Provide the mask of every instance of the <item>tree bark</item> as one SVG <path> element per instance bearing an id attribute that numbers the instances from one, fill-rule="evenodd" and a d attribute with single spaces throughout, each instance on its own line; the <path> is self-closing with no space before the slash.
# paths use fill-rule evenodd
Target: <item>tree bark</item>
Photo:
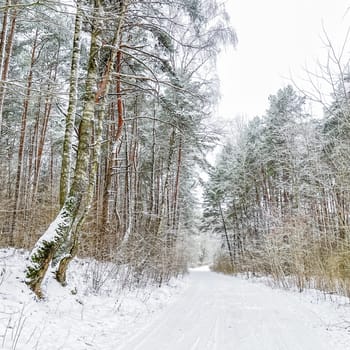
<path id="1" fill-rule="evenodd" d="M 22 177 L 23 161 L 25 141 L 27 125 L 27 121 L 29 105 L 30 98 L 33 78 L 33 68 L 34 68 L 38 36 L 38 30 L 36 30 L 32 49 L 30 65 L 27 81 L 27 86 L 26 93 L 23 104 L 23 109 L 21 121 L 20 138 L 19 140 L 18 157 L 17 169 L 15 187 L 14 202 L 14 206 L 11 227 L 10 231 L 9 244 L 14 246 L 14 234 L 16 223 L 16 217 L 20 202 L 20 194 L 22 183 Z"/>
<path id="2" fill-rule="evenodd" d="M 10 30 L 6 41 L 8 9 L 6 7 L 3 19 L 3 28 L 1 33 L 0 44 L 0 60 L 1 58 L 0 67 L 1 76 L 0 89 L 0 135 L 1 137 L 2 126 L 3 112 L 3 108 L 6 91 L 6 83 L 8 75 L 9 69 L 10 60 L 12 52 L 13 42 L 15 31 L 17 16 L 17 7 L 13 10 L 10 28 Z M 12 1 L 7 0 L 7 2 L 9 5 Z"/>
<path id="3" fill-rule="evenodd" d="M 223 226 L 225 238 L 229 253 L 231 266 L 232 267 L 232 271 L 234 271 L 234 260 L 233 253 L 230 241 L 228 234 L 226 223 L 223 212 L 221 202 L 219 202 L 218 205 L 221 218 Z"/>
<path id="4" fill-rule="evenodd" d="M 2 73 L 3 67 L 4 58 L 4 54 L 6 43 L 7 34 L 8 26 L 8 18 L 9 8 L 11 4 L 11 0 L 6 0 L 5 6 L 3 11 L 2 22 L 2 28 L 0 34 L 0 73 Z"/>
<path id="5" fill-rule="evenodd" d="M 63 205 L 70 187 L 72 155 L 71 153 L 76 111 L 78 98 L 77 94 L 78 86 L 79 65 L 81 40 L 82 19 L 81 8 L 81 0 L 77 0 L 77 4 L 74 33 L 73 42 L 73 47 L 71 61 L 70 88 L 69 95 L 69 101 L 66 119 L 66 124 L 63 148 L 62 157 L 59 200 L 61 207 Z"/>
<path id="6" fill-rule="evenodd" d="M 173 211 L 172 216 L 173 214 L 173 220 L 172 224 L 174 231 L 176 231 L 178 224 L 178 217 L 179 219 L 178 212 L 178 206 L 180 187 L 180 178 L 182 162 L 182 137 L 180 136 L 178 148 L 178 152 L 177 167 L 175 181 L 175 186 L 173 198 L 173 202 L 172 207 L 173 207 Z"/>
<path id="7" fill-rule="evenodd" d="M 94 103 L 97 108 L 97 120 L 95 134 L 95 143 L 93 149 L 92 161 L 84 207 L 76 226 L 71 229 L 69 237 L 66 240 L 66 244 L 69 248 L 69 253 L 65 252 L 62 257 L 58 258 L 58 267 L 56 271 L 56 280 L 63 285 L 66 285 L 66 272 L 70 262 L 75 256 L 78 250 L 79 232 L 90 209 L 93 199 L 97 172 L 100 158 L 102 141 L 103 127 L 103 123 L 105 119 L 105 113 L 107 105 L 107 95 L 109 90 L 113 68 L 113 65 L 120 50 L 112 49 L 109 60 L 106 65 L 104 75 L 95 95 Z M 116 46 L 117 42 L 120 42 L 121 30 L 127 7 L 123 3 L 122 8 L 121 15 L 112 43 L 112 47 Z M 71 188 L 74 189 L 74 182 Z"/>
<path id="8" fill-rule="evenodd" d="M 118 146 L 118 142 L 122 134 L 124 123 L 123 113 L 124 114 L 123 108 L 123 104 L 121 92 L 122 92 L 121 85 L 121 79 L 120 75 L 121 69 L 122 55 L 120 51 L 118 50 L 116 58 L 116 83 L 117 105 L 117 130 L 115 135 L 113 135 L 112 149 L 111 156 L 111 160 L 108 164 L 106 175 L 106 178 L 104 190 L 103 201 L 102 225 L 105 229 L 109 221 L 109 198 L 111 189 L 113 169 L 116 167 L 117 159 L 118 151 L 117 153 Z"/>
<path id="9" fill-rule="evenodd" d="M 95 0 L 93 13 L 91 39 L 89 56 L 88 69 L 85 87 L 85 95 L 83 111 L 79 129 L 79 140 L 76 165 L 73 182 L 68 195 L 59 213 L 46 231 L 39 240 L 31 253 L 26 271 L 26 282 L 30 289 L 40 298 L 42 297 L 41 285 L 49 266 L 50 261 L 56 256 L 56 260 L 62 260 L 61 253 L 67 252 L 67 245 L 71 244 L 72 240 L 72 231 L 79 223 L 79 212 L 84 212 L 84 200 L 89 183 L 88 174 L 88 169 L 90 154 L 90 147 L 92 123 L 95 111 L 95 96 L 94 89 L 97 80 L 98 66 L 98 55 L 100 48 L 100 15 L 101 5 L 100 0 Z"/>

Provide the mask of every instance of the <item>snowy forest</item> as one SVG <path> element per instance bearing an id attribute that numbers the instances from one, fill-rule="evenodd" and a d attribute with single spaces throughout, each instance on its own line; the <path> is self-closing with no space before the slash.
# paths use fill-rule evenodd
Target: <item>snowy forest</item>
<path id="1" fill-rule="evenodd" d="M 236 46 L 237 38 L 223 4 L 215 1 L 67 1 L 28 1 L 6 0 L 1 6 L 0 59 L 0 123 L 1 127 L 0 170 L 1 183 L 0 246 L 21 248 L 31 251 L 24 280 L 37 296 L 42 297 L 41 284 L 50 266 L 54 266 L 56 280 L 65 286 L 67 269 L 75 256 L 128 265 L 135 282 L 152 281 L 159 284 L 183 273 L 193 259 L 193 240 L 207 233 L 221 240 L 221 247 L 215 254 L 213 268 L 220 272 L 270 275 L 282 286 L 296 285 L 301 289 L 312 286 L 325 291 L 335 291 L 348 296 L 350 292 L 349 219 L 349 77 L 347 60 L 337 56 L 331 43 L 328 39 L 328 64 L 323 67 L 323 78 L 331 89 L 331 99 L 324 99 L 322 91 L 316 89 L 315 76 L 309 76 L 315 90 L 306 92 L 291 84 L 283 87 L 269 98 L 269 107 L 264 116 L 224 124 L 214 117 L 219 95 L 219 85 L 215 67 L 216 58 L 223 46 Z M 322 105 L 323 113 L 310 113 L 309 103 L 312 99 Z M 220 144 L 216 164 L 209 164 L 207 155 Z M 199 245 L 197 263 L 204 259 L 205 249 Z M 203 173 L 210 174 L 207 183 L 203 179 Z M 203 189 L 203 203 L 201 207 L 201 185 Z"/>
<path id="2" fill-rule="evenodd" d="M 223 5 L 212 1 L 103 1 L 27 1 L 7 0 L 1 6 L 0 62 L 1 82 L 0 99 L 1 131 L 0 172 L 1 182 L 0 241 L 2 246 L 11 246 L 32 250 L 26 273 L 26 284 L 41 297 L 41 283 L 51 262 L 57 267 L 56 278 L 62 285 L 66 284 L 66 271 L 70 262 L 76 255 L 129 264 L 138 280 L 147 279 L 160 283 L 186 270 L 188 255 L 186 244 L 194 229 L 199 174 L 206 166 L 206 152 L 215 145 L 217 134 L 211 117 L 218 97 L 215 59 L 221 47 L 236 44 L 236 36 Z"/>
<path id="3" fill-rule="evenodd" d="M 231 135 L 225 139 L 216 167 L 212 169 L 205 193 L 205 226 L 221 234 L 222 240 L 222 251 L 216 256 L 215 269 L 222 271 L 272 276 L 278 285 L 285 287 L 297 286 L 301 291 L 305 288 L 315 288 L 328 292 L 335 292 L 350 296 L 350 279 L 349 230 L 350 226 L 349 187 L 349 83 L 348 62 L 342 67 L 342 60 L 332 54 L 332 44 L 329 43 L 329 65 L 324 66 L 324 77 L 331 86 L 331 100 L 323 99 L 322 91 L 316 89 L 312 95 L 289 85 L 280 89 L 276 94 L 269 97 L 269 107 L 265 115 L 246 122 L 238 119 Z M 310 114 L 307 102 L 313 99 L 323 106 L 323 115 Z M 332 64 L 336 64 L 339 68 L 333 70 Z"/>
<path id="4" fill-rule="evenodd" d="M 305 71 L 304 85 L 293 77 L 268 98 L 268 109 L 260 116 L 219 116 L 220 84 L 217 67 L 220 54 L 227 48 L 239 48 L 239 33 L 230 19 L 227 1 L 213 0 L 0 0 L 0 349 L 98 349 L 171 349 L 175 350 L 198 349 L 348 349 L 350 342 L 348 306 L 350 294 L 350 111 L 349 31 L 339 51 L 325 29 L 321 34 L 326 57 Z M 347 308 L 318 303 L 320 298 L 318 293 Z M 302 299 L 303 292 L 310 293 L 311 303 Z M 173 299 L 178 301 L 167 309 Z"/>

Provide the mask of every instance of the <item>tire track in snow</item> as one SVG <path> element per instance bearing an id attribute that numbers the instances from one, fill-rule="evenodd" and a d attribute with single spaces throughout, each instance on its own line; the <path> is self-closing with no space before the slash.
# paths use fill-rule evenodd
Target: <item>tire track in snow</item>
<path id="1" fill-rule="evenodd" d="M 317 316 L 304 304 L 286 294 L 262 285 L 243 280 L 206 271 L 193 271 L 190 275 L 190 285 L 182 297 L 165 309 L 148 325 L 141 330 L 131 339 L 126 342 L 116 350 L 263 350 L 330 350 L 339 350 L 329 343 L 329 334 L 322 326 Z"/>

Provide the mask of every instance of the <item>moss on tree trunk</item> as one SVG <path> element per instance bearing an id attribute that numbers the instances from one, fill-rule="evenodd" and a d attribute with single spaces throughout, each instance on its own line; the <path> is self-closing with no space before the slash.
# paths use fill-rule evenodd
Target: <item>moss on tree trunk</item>
<path id="1" fill-rule="evenodd" d="M 60 261 L 65 256 L 66 252 L 65 246 L 69 246 L 72 241 L 72 234 L 75 235 L 76 222 L 81 221 L 81 215 L 86 213 L 86 202 L 85 198 L 89 180 L 89 172 L 90 147 L 92 128 L 92 123 L 95 111 L 95 95 L 94 91 L 97 79 L 97 55 L 99 51 L 100 45 L 99 13 L 101 5 L 99 0 L 94 1 L 94 10 L 88 68 L 85 89 L 85 93 L 84 106 L 79 131 L 78 150 L 73 182 L 68 196 L 63 205 L 61 211 L 37 243 L 31 254 L 26 272 L 26 283 L 40 299 L 42 296 L 41 285 L 50 263 L 54 257 L 54 263 Z"/>

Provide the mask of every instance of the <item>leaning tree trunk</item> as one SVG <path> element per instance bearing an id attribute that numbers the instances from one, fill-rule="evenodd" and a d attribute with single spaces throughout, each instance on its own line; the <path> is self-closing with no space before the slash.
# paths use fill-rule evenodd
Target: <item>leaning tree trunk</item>
<path id="1" fill-rule="evenodd" d="M 125 3 L 122 5 L 120 19 L 116 29 L 112 43 L 112 47 L 110 57 L 106 65 L 103 77 L 95 96 L 95 103 L 98 109 L 95 137 L 95 141 L 89 178 L 89 182 L 86 196 L 84 209 L 79 218 L 76 225 L 70 230 L 70 234 L 66 241 L 67 249 L 65 249 L 64 253 L 57 259 L 59 263 L 56 272 L 56 278 L 63 286 L 66 285 L 66 274 L 68 266 L 77 253 L 79 238 L 79 232 L 90 209 L 93 199 L 96 177 L 100 158 L 102 141 L 103 127 L 103 123 L 105 119 L 105 112 L 107 105 L 107 97 L 115 61 L 120 63 L 116 57 L 120 57 L 119 51 L 116 44 L 121 42 L 121 31 L 127 7 Z"/>
<path id="2" fill-rule="evenodd" d="M 78 150 L 73 182 L 69 193 L 58 215 L 46 231 L 39 240 L 31 253 L 28 265 L 26 271 L 26 283 L 35 294 L 40 298 L 42 297 L 41 284 L 51 261 L 67 240 L 71 231 L 77 223 L 78 215 L 80 211 L 84 211 L 84 199 L 88 185 L 88 169 L 90 154 L 90 144 L 92 128 L 92 123 L 95 111 L 95 96 L 94 89 L 97 79 L 97 57 L 100 47 L 100 9 L 101 7 L 100 0 L 94 0 L 94 10 L 92 22 L 92 28 L 88 69 L 86 81 L 84 105 L 79 131 Z"/>

